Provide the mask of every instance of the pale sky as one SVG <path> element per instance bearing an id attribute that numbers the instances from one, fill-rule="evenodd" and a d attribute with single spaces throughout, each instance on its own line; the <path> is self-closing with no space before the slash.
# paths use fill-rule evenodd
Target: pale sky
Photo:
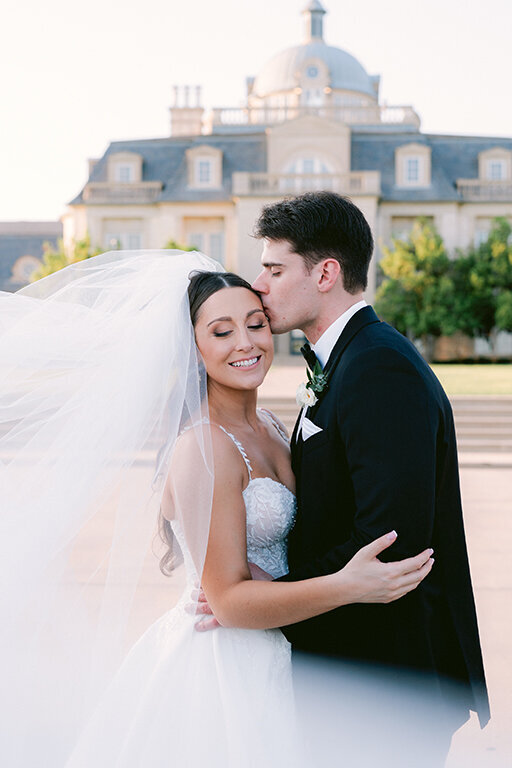
<path id="1" fill-rule="evenodd" d="M 256 75 L 266 60 L 279 51 L 302 41 L 301 11 L 307 0 L 87 0 L 80 3 L 73 0 L 3 0 L 0 18 L 0 69 L 2 73 L 0 135 L 0 221 L 57 219 L 86 181 L 86 158 L 101 156 L 111 140 L 168 136 L 173 84 L 203 85 L 203 106 L 242 106 L 247 75 Z M 512 136 L 512 47 L 511 42 L 512 0 L 321 0 L 328 13 L 324 20 L 325 42 L 351 52 L 370 74 L 381 74 L 381 100 L 391 104 L 411 104 L 420 115 L 424 132 L 502 136 Z"/>

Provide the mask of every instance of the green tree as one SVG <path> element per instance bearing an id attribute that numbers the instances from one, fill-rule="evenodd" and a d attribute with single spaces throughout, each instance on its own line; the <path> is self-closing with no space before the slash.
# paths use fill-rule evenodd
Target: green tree
<path id="1" fill-rule="evenodd" d="M 63 268 L 69 265 L 95 256 L 103 252 L 103 248 L 91 248 L 90 236 L 87 234 L 84 238 L 75 242 L 70 253 L 66 252 L 63 241 L 59 239 L 56 250 L 50 243 L 44 243 L 42 265 L 37 270 L 32 273 L 30 281 L 34 282 Z"/>
<path id="2" fill-rule="evenodd" d="M 375 307 L 379 315 L 412 340 L 422 340 L 426 358 L 432 359 L 435 337 L 453 334 L 457 329 L 452 312 L 454 296 L 454 285 L 451 273 L 451 264 L 442 239 L 432 224 L 424 219 L 417 219 L 407 240 L 393 239 L 393 247 L 384 249 L 385 255 L 379 264 L 385 278 L 377 292 Z"/>
<path id="3" fill-rule="evenodd" d="M 167 242 L 163 248 L 173 250 L 192 251 L 197 250 L 195 246 L 191 246 L 183 245 L 171 238 Z"/>
<path id="4" fill-rule="evenodd" d="M 461 253 L 453 264 L 453 276 L 457 299 L 454 309 L 454 318 L 458 328 L 469 336 L 486 338 L 493 347 L 498 330 L 512 331 L 512 227 L 506 219 L 495 218 L 488 239 L 477 246 L 470 247 L 466 253 Z"/>

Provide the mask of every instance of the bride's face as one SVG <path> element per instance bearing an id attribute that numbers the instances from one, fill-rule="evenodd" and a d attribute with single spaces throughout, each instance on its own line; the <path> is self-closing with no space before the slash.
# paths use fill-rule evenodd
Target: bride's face
<path id="1" fill-rule="evenodd" d="M 260 298 L 244 287 L 227 287 L 218 291 L 207 299 L 200 308 L 196 322 L 195 330 L 196 342 L 205 364 L 209 379 L 232 389 L 253 390 L 261 384 L 271 364 L 273 357 L 273 341 L 268 321 L 264 313 Z"/>

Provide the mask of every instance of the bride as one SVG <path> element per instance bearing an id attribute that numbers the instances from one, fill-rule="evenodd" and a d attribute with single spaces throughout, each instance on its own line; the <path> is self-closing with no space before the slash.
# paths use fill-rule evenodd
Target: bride
<path id="1" fill-rule="evenodd" d="M 278 628 L 356 602 L 389 602 L 413 590 L 432 568 L 429 550 L 398 565 L 381 563 L 376 556 L 395 540 L 392 533 L 360 550 L 342 571 L 293 584 L 258 580 L 263 571 L 276 578 L 287 573 L 286 539 L 295 515 L 294 483 L 285 429 L 272 414 L 256 407 L 257 390 L 272 363 L 273 350 L 270 329 L 259 298 L 248 283 L 200 255 L 171 252 L 117 252 L 76 265 L 2 300 L 1 476 L 6 500 L 3 524 L 2 597 L 12 619 L 4 633 L 6 694 L 2 714 L 11 734 L 2 743 L 2 765 L 119 768 L 214 765 L 235 767 L 300 765 L 300 743 L 295 727 L 289 644 Z M 162 570 L 171 572 L 177 543 L 185 563 L 187 583 L 180 602 L 148 628 L 117 669 L 130 612 L 158 508 L 161 526 L 168 548 L 162 559 Z M 187 605 L 193 585 L 199 581 L 221 626 L 216 632 L 198 633 Z M 110 522 L 107 546 L 97 541 L 104 518 Z M 84 541 L 94 555 L 89 566 L 83 564 Z M 100 605 L 90 600 L 85 586 L 102 595 Z M 25 545 L 24 567 L 15 546 Z M 136 484 L 128 472 L 141 473 Z"/>

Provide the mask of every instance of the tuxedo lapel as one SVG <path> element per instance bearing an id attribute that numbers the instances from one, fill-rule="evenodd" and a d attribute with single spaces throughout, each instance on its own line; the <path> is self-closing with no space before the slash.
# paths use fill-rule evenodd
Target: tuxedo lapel
<path id="1" fill-rule="evenodd" d="M 341 356 L 348 345 L 357 334 L 366 326 L 370 324 L 381 322 L 374 310 L 372 306 L 366 306 L 361 309 L 351 318 L 342 332 L 335 345 L 324 368 L 324 373 L 329 374 L 337 365 Z"/>
<path id="2" fill-rule="evenodd" d="M 303 442 L 301 433 L 299 435 L 299 428 L 301 420 L 302 408 L 297 417 L 292 435 L 290 444 L 292 468 L 295 474 L 297 474 L 297 470 L 300 465 L 300 461 L 302 452 L 302 446 Z"/>
<path id="3" fill-rule="evenodd" d="M 338 364 L 346 348 L 362 329 L 368 325 L 381 322 L 374 310 L 372 306 L 366 306 L 359 310 L 349 321 L 342 332 L 335 345 L 323 370 L 323 371 L 329 378 Z M 308 410 L 314 416 L 322 401 L 321 397 L 318 402 Z"/>

